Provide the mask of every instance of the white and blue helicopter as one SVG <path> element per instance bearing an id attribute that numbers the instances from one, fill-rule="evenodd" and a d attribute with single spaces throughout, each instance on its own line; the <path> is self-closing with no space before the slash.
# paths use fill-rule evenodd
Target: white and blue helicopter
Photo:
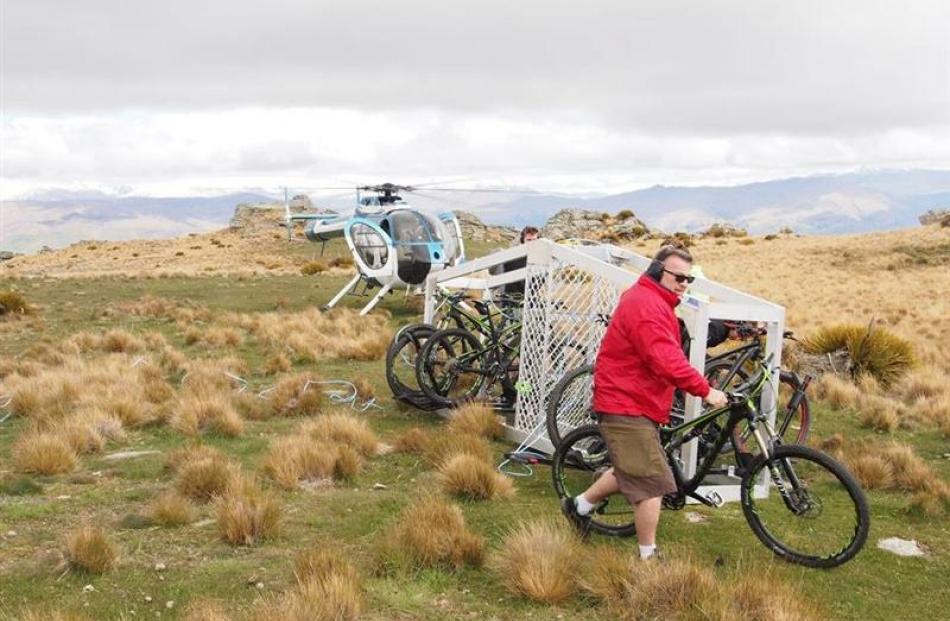
<path id="1" fill-rule="evenodd" d="M 314 242 L 325 242 L 343 236 L 359 272 L 323 309 L 332 308 L 346 295 L 363 283 L 367 289 L 379 287 L 378 291 L 359 313 L 364 315 L 374 308 L 385 295 L 395 289 L 410 289 L 422 285 L 429 274 L 465 261 L 465 248 L 458 220 L 452 211 L 430 212 L 412 208 L 399 194 L 413 192 L 414 186 L 386 183 L 356 187 L 357 206 L 353 214 L 293 214 L 285 199 L 285 219 L 289 232 L 295 221 L 305 221 L 306 238 Z"/>

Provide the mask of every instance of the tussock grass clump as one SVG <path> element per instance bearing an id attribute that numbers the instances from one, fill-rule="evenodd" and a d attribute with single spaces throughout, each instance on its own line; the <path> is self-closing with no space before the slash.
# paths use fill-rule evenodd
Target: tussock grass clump
<path id="1" fill-rule="evenodd" d="M 274 498 L 262 490 L 255 481 L 241 478 L 231 485 L 223 496 L 217 501 L 216 514 L 219 533 L 222 539 L 233 545 L 251 546 L 263 539 L 270 538 L 277 534 L 281 515 L 280 506 Z"/>
<path id="2" fill-rule="evenodd" d="M 484 438 L 470 434 L 455 434 L 447 432 L 442 432 L 433 435 L 429 440 L 425 452 L 425 459 L 432 466 L 438 468 L 452 457 L 458 454 L 466 454 L 490 463 L 492 455 L 490 446 Z"/>
<path id="3" fill-rule="evenodd" d="M 101 528 L 88 525 L 81 527 L 68 538 L 66 546 L 66 558 L 71 568 L 95 574 L 102 574 L 114 567 L 117 556 L 116 548 Z"/>
<path id="4" fill-rule="evenodd" d="M 278 352 L 269 357 L 262 366 L 261 370 L 264 375 L 275 375 L 279 373 L 283 373 L 289 371 L 292 367 L 292 363 L 288 357 L 283 353 Z"/>
<path id="5" fill-rule="evenodd" d="M 241 332 L 233 328 L 219 327 L 206 327 L 202 328 L 190 327 L 184 332 L 184 340 L 187 345 L 202 345 L 208 347 L 236 347 L 243 343 L 244 337 Z"/>
<path id="6" fill-rule="evenodd" d="M 206 430 L 230 437 L 236 437 L 242 435 L 244 430 L 244 421 L 234 408 L 231 399 L 230 394 L 222 392 L 211 392 L 203 393 L 189 392 L 182 396 L 173 413 L 171 423 L 174 428 L 188 435 L 196 435 Z"/>
<path id="7" fill-rule="evenodd" d="M 25 315 L 33 312 L 25 297 L 21 293 L 10 290 L 0 291 L 0 317 L 5 317 L 11 315 Z"/>
<path id="8" fill-rule="evenodd" d="M 421 428 L 413 427 L 398 436 L 393 443 L 394 451 L 403 453 L 419 454 L 425 452 L 429 444 L 431 436 Z"/>
<path id="9" fill-rule="evenodd" d="M 506 537 L 499 551 L 493 559 L 493 566 L 504 579 L 509 590 L 525 596 L 534 601 L 548 603 L 562 602 L 573 594 L 578 586 L 575 562 L 581 555 L 581 543 L 575 534 L 562 524 L 549 521 L 532 521 L 519 526 Z"/>
<path id="10" fill-rule="evenodd" d="M 175 492 L 171 491 L 161 495 L 150 506 L 148 516 L 154 523 L 168 527 L 180 526 L 194 522 L 196 514 L 196 508 L 188 499 Z"/>
<path id="11" fill-rule="evenodd" d="M 348 255 L 332 258 L 329 263 L 330 267 L 336 267 L 343 268 L 350 267 L 354 266 L 354 260 L 352 256 Z"/>
<path id="12" fill-rule="evenodd" d="M 324 579 L 306 581 L 278 598 L 269 598 L 262 601 L 254 607 L 249 618 L 253 621 L 270 621 L 275 618 L 284 621 L 354 621 L 359 618 L 363 608 L 362 592 L 359 582 L 353 582 L 343 575 L 333 574 Z"/>
<path id="13" fill-rule="evenodd" d="M 352 479 L 362 470 L 363 464 L 363 460 L 360 454 L 357 450 L 346 445 L 341 445 L 337 447 L 337 455 L 334 467 L 334 478 L 340 480 L 348 481 Z"/>
<path id="14" fill-rule="evenodd" d="M 202 600 L 191 604 L 186 608 L 182 617 L 183 621 L 230 621 L 231 619 L 223 605 L 219 602 L 210 600 Z"/>
<path id="15" fill-rule="evenodd" d="M 813 384 L 816 396 L 824 400 L 835 409 L 852 408 L 856 408 L 861 399 L 862 394 L 859 388 L 848 380 L 832 374 L 824 374 Z"/>
<path id="16" fill-rule="evenodd" d="M 339 444 L 351 447 L 365 457 L 376 454 L 379 443 L 377 436 L 370 428 L 366 421 L 350 414 L 342 413 L 334 413 L 319 416 L 304 423 L 300 428 L 300 433 L 315 439 Z"/>
<path id="17" fill-rule="evenodd" d="M 47 432 L 27 432 L 19 437 L 12 446 L 11 455 L 14 466 L 18 472 L 49 475 L 72 472 L 76 467 L 78 462 L 76 454 L 72 447 L 58 434 Z"/>
<path id="18" fill-rule="evenodd" d="M 275 439 L 263 465 L 263 472 L 284 489 L 294 489 L 301 480 L 319 480 L 333 477 L 339 456 L 339 452 L 335 446 L 303 436 L 293 436 Z"/>
<path id="19" fill-rule="evenodd" d="M 144 351 L 146 347 L 143 340 L 122 329 L 114 329 L 108 331 L 102 335 L 98 348 L 103 351 L 109 353 L 136 353 Z"/>
<path id="20" fill-rule="evenodd" d="M 374 386 L 366 379 L 362 377 L 358 377 L 351 380 L 356 390 L 356 397 L 358 401 L 365 402 L 376 398 L 376 392 Z"/>
<path id="21" fill-rule="evenodd" d="M 341 309 L 323 313 L 316 309 L 309 309 L 296 313 L 264 313 L 251 316 L 240 324 L 260 342 L 274 349 L 289 350 L 296 359 L 314 362 L 330 358 L 337 358 L 357 360 L 377 360 L 384 355 L 392 336 L 386 313 L 376 313 L 363 317 L 351 309 Z"/>
<path id="22" fill-rule="evenodd" d="M 669 558 L 659 562 L 632 563 L 629 581 L 620 605 L 620 610 L 625 611 L 625 619 L 720 619 L 731 618 L 726 612 L 728 604 L 724 598 L 711 571 L 688 558 Z"/>
<path id="23" fill-rule="evenodd" d="M 871 428 L 877 431 L 890 433 L 897 429 L 901 421 L 901 418 L 895 408 L 895 403 L 890 400 L 880 397 L 872 396 L 861 399 L 859 421 L 862 426 Z"/>
<path id="24" fill-rule="evenodd" d="M 865 372 L 874 376 L 885 388 L 901 378 L 915 363 L 913 344 L 880 326 L 863 326 L 851 324 L 839 324 L 821 328 L 806 339 L 804 343 L 806 351 L 815 354 L 829 353 L 843 349 L 847 351 L 850 360 L 852 376 L 856 377 Z"/>
<path id="25" fill-rule="evenodd" d="M 309 373 L 299 373 L 281 379 L 269 393 L 273 414 L 280 416 L 287 416 L 310 415 L 317 413 L 326 405 L 327 399 L 321 386 L 315 382 L 320 381 L 316 375 Z"/>
<path id="26" fill-rule="evenodd" d="M 515 491 L 512 481 L 496 470 L 493 466 L 481 459 L 468 454 L 457 454 L 444 463 L 439 472 L 439 480 L 442 488 L 446 493 L 472 500 L 492 500 L 512 497 Z"/>
<path id="27" fill-rule="evenodd" d="M 15 616 L 10 619 L 20 621 L 89 621 L 89 617 L 87 617 L 78 613 L 69 611 L 44 609 L 39 610 L 31 609 L 25 609 L 19 611 Z"/>
<path id="28" fill-rule="evenodd" d="M 148 402 L 154 404 L 160 404 L 168 401 L 175 395 L 174 390 L 166 379 L 161 368 L 151 364 L 145 364 L 137 367 L 138 379 L 139 383 L 142 387 L 143 395 Z"/>
<path id="29" fill-rule="evenodd" d="M 456 433 L 466 433 L 490 439 L 499 439 L 504 437 L 504 427 L 495 412 L 488 404 L 473 402 L 464 404 L 455 411 L 449 423 L 449 431 Z"/>
<path id="30" fill-rule="evenodd" d="M 400 515 L 396 524 L 391 528 L 378 552 L 378 563 L 383 571 L 393 569 L 413 570 L 431 568 L 459 569 L 466 565 L 476 567 L 484 563 L 485 541 L 468 530 L 460 507 L 435 496 L 427 496 L 418 499 L 407 507 Z"/>
<path id="31" fill-rule="evenodd" d="M 119 440 L 124 439 L 125 435 L 121 420 L 116 417 L 97 410 L 87 410 L 68 417 L 56 431 L 70 446 L 76 454 L 81 455 L 101 452 L 109 440 Z"/>
<path id="32" fill-rule="evenodd" d="M 174 487 L 183 495 L 192 500 L 199 502 L 207 502 L 225 493 L 231 486 L 237 475 L 235 467 L 222 457 L 206 457 L 188 461 L 179 468 Z"/>
<path id="33" fill-rule="evenodd" d="M 315 545 L 301 552 L 296 556 L 294 564 L 294 575 L 299 585 L 314 581 L 325 580 L 335 575 L 344 577 L 352 582 L 358 582 L 360 578 L 356 569 L 341 550 L 332 546 L 320 545 Z"/>
<path id="34" fill-rule="evenodd" d="M 327 271 L 329 268 L 328 264 L 324 261 L 320 260 L 313 260 L 305 263 L 300 269 L 300 274 L 307 276 L 318 274 Z"/>
<path id="35" fill-rule="evenodd" d="M 578 584 L 581 590 L 599 600 L 611 603 L 615 603 L 621 600 L 626 590 L 632 569 L 631 565 L 635 562 L 633 552 L 629 549 L 621 549 L 611 546 L 598 546 L 597 548 L 584 554 L 585 561 L 581 567 Z"/>
<path id="36" fill-rule="evenodd" d="M 186 446 L 166 452 L 163 462 L 164 468 L 171 472 L 176 473 L 190 463 L 204 459 L 208 459 L 225 460 L 225 456 L 217 449 L 211 446 L 196 442 Z"/>
<path id="37" fill-rule="evenodd" d="M 734 577 L 731 584 L 731 614 L 726 618 L 771 621 L 808 621 L 826 618 L 817 611 L 803 594 L 782 581 L 773 571 L 756 568 L 749 568 Z"/>
<path id="38" fill-rule="evenodd" d="M 59 420 L 71 411 L 81 394 L 80 385 L 74 375 L 60 370 L 48 371 L 32 377 L 20 378 L 7 388 L 12 389 L 9 407 L 13 414 L 41 422 Z"/>
<path id="39" fill-rule="evenodd" d="M 848 468 L 865 489 L 886 489 L 892 487 L 894 483 L 894 469 L 881 455 L 869 454 L 865 454 L 848 458 L 847 463 Z"/>

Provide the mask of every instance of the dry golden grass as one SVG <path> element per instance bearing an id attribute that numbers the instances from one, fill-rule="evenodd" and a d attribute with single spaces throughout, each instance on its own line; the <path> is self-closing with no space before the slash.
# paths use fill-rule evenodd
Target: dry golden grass
<path id="1" fill-rule="evenodd" d="M 843 349 L 847 351 L 850 361 L 852 374 L 856 376 L 863 373 L 869 374 L 883 385 L 888 386 L 902 377 L 916 362 L 913 346 L 910 342 L 896 335 L 886 328 L 878 325 L 864 326 L 852 324 L 836 324 L 823 327 L 811 333 L 804 342 L 804 347 L 809 353 L 824 354 Z"/>
<path id="2" fill-rule="evenodd" d="M 357 450 L 347 445 L 341 445 L 337 447 L 337 455 L 334 467 L 334 478 L 341 480 L 351 480 L 362 470 L 363 464 L 363 459 Z"/>
<path id="3" fill-rule="evenodd" d="M 447 432 L 440 432 L 430 437 L 425 448 L 425 459 L 432 466 L 437 468 L 442 466 L 447 460 L 458 454 L 470 455 L 489 463 L 492 457 L 491 449 L 488 443 L 484 438 L 469 434 L 454 434 Z"/>
<path id="4" fill-rule="evenodd" d="M 236 437 L 242 435 L 244 430 L 244 421 L 235 409 L 232 402 L 230 394 L 226 392 L 205 392 L 201 393 L 190 391 L 183 395 L 173 410 L 171 425 L 176 429 L 187 435 L 193 436 L 205 431 L 209 431 L 230 437 Z"/>
<path id="5" fill-rule="evenodd" d="M 582 555 L 581 543 L 575 534 L 562 524 L 548 521 L 534 521 L 521 525 L 505 538 L 500 549 L 494 557 L 492 564 L 509 589 L 534 601 L 546 603 L 562 602 L 572 595 L 578 587 L 576 562 Z"/>
<path id="6" fill-rule="evenodd" d="M 514 485 L 510 479 L 496 470 L 493 466 L 481 459 L 467 454 L 457 454 L 446 461 L 439 471 L 439 481 L 443 491 L 448 494 L 472 500 L 493 500 L 512 497 L 515 492 Z"/>
<path id="7" fill-rule="evenodd" d="M 731 585 L 731 610 L 728 618 L 752 621 L 808 621 L 826 618 L 812 605 L 804 594 L 785 583 L 772 571 L 759 568 L 747 568 L 734 576 Z"/>
<path id="8" fill-rule="evenodd" d="M 484 560 L 485 541 L 468 530 L 460 507 L 435 496 L 426 496 L 414 500 L 400 515 L 395 525 L 389 529 L 381 541 L 377 559 L 382 569 L 412 569 L 435 568 L 458 569 L 464 566 L 480 566 Z"/>
<path id="9" fill-rule="evenodd" d="M 886 489 L 894 486 L 894 469 L 881 455 L 864 454 L 847 459 L 847 467 L 865 489 Z"/>
<path id="10" fill-rule="evenodd" d="M 186 608 L 182 617 L 183 621 L 230 621 L 231 619 L 223 605 L 219 602 L 207 600 L 202 600 L 191 604 Z"/>
<path id="11" fill-rule="evenodd" d="M 271 495 L 263 491 L 255 481 L 242 478 L 238 478 L 217 501 L 216 514 L 218 530 L 222 539 L 233 545 L 249 546 L 277 535 L 281 514 L 280 506 Z"/>
<path id="12" fill-rule="evenodd" d="M 180 526 L 193 522 L 197 513 L 197 509 L 188 499 L 174 491 L 170 491 L 163 494 L 154 500 L 148 511 L 148 516 L 154 523 L 167 527 Z"/>
<path id="13" fill-rule="evenodd" d="M 24 609 L 17 612 L 15 616 L 11 617 L 2 617 L 10 621 L 89 621 L 89 617 L 70 611 L 43 609 L 38 610 L 34 609 Z"/>
<path id="14" fill-rule="evenodd" d="M 165 469 L 174 473 L 178 472 L 187 465 L 193 462 L 205 459 L 225 460 L 225 456 L 216 448 L 196 442 L 183 447 L 166 452 L 163 462 Z"/>
<path id="15" fill-rule="evenodd" d="M 113 329 L 102 335 L 98 348 L 103 351 L 109 353 L 136 353 L 144 351 L 146 348 L 144 341 L 121 329 Z"/>
<path id="16" fill-rule="evenodd" d="M 417 427 L 413 427 L 396 437 L 393 443 L 394 450 L 401 453 L 421 454 L 426 451 L 430 440 L 430 435 L 422 429 Z"/>
<path id="17" fill-rule="evenodd" d="M 108 441 L 123 441 L 126 436 L 121 420 L 117 417 L 95 409 L 90 409 L 73 414 L 65 419 L 56 431 L 70 446 L 78 455 L 96 453 L 103 451 Z"/>
<path id="18" fill-rule="evenodd" d="M 300 427 L 299 432 L 314 439 L 348 446 L 355 450 L 365 457 L 369 457 L 375 455 L 378 449 L 379 443 L 377 436 L 370 428 L 366 421 L 348 413 L 335 413 L 321 415 L 305 422 Z"/>
<path id="19" fill-rule="evenodd" d="M 343 575 L 333 574 L 322 580 L 311 580 L 297 585 L 297 587 L 277 598 L 267 598 L 255 606 L 251 612 L 250 619 L 254 621 L 270 621 L 277 618 L 283 621 L 354 621 L 359 618 L 363 609 L 363 599 L 360 584 Z"/>
<path id="20" fill-rule="evenodd" d="M 280 416 L 312 415 L 320 411 L 326 404 L 327 400 L 321 385 L 317 384 L 319 379 L 316 375 L 309 373 L 300 373 L 282 378 L 267 394 L 273 414 Z"/>
<path id="21" fill-rule="evenodd" d="M 850 408 L 856 408 L 862 396 L 861 390 L 849 380 L 832 374 L 825 374 L 819 378 L 812 384 L 816 397 L 825 401 L 835 409 Z"/>
<path id="22" fill-rule="evenodd" d="M 66 543 L 66 558 L 71 568 L 95 574 L 101 574 L 111 569 L 115 566 L 117 555 L 116 548 L 100 527 L 86 525 L 81 527 L 69 537 Z"/>
<path id="23" fill-rule="evenodd" d="M 620 549 L 612 546 L 599 546 L 592 550 L 586 550 L 583 556 L 584 561 L 580 567 L 580 573 L 578 577 L 578 585 L 581 590 L 598 600 L 610 603 L 615 603 L 622 599 L 632 570 L 631 565 L 634 561 L 635 548 Z"/>
<path id="24" fill-rule="evenodd" d="M 451 432 L 463 434 L 470 434 L 483 437 L 490 440 L 504 438 L 504 428 L 498 416 L 488 404 L 473 402 L 463 405 L 454 411 L 448 426 Z"/>
<path id="25" fill-rule="evenodd" d="M 391 340 L 392 334 L 386 313 L 375 313 L 362 317 L 350 309 L 340 309 L 325 313 L 313 308 L 295 313 L 264 313 L 238 318 L 239 325 L 260 342 L 280 351 L 287 349 L 298 359 L 312 362 L 332 358 L 337 358 L 366 361 L 380 359 L 384 354 Z"/>
<path id="26" fill-rule="evenodd" d="M 235 467 L 222 457 L 212 456 L 210 457 L 202 457 L 187 461 L 179 467 L 175 483 L 175 487 L 179 493 L 192 500 L 200 502 L 207 502 L 225 493 L 232 485 L 238 475 Z"/>
<path id="27" fill-rule="evenodd" d="M 25 315 L 31 313 L 32 309 L 26 299 L 21 293 L 11 290 L 0 291 L 0 318 L 5 318 L 11 315 Z"/>
<path id="28" fill-rule="evenodd" d="M 356 390 L 356 396 L 358 401 L 365 402 L 376 398 L 376 392 L 374 387 L 365 377 L 357 377 L 351 380 Z"/>
<path id="29" fill-rule="evenodd" d="M 687 558 L 667 558 L 659 562 L 643 562 L 630 564 L 631 570 L 628 584 L 618 609 L 624 619 L 638 620 L 671 619 L 726 619 L 735 617 L 728 614 L 728 604 L 711 571 Z"/>
<path id="30" fill-rule="evenodd" d="M 902 418 L 894 407 L 895 403 L 887 399 L 872 395 L 861 398 L 859 404 L 859 421 L 861 425 L 882 432 L 891 432 L 897 429 Z"/>
<path id="31" fill-rule="evenodd" d="M 266 375 L 273 375 L 286 372 L 290 370 L 292 366 L 290 359 L 285 354 L 278 352 L 269 357 L 262 366 L 261 372 Z"/>
<path id="32" fill-rule="evenodd" d="M 307 582 L 324 580 L 334 575 L 341 576 L 352 582 L 358 582 L 360 578 L 355 566 L 349 561 L 343 551 L 333 546 L 323 545 L 314 545 L 299 553 L 296 557 L 294 563 L 294 575 L 299 585 Z"/>
<path id="33" fill-rule="evenodd" d="M 46 432 L 25 432 L 14 443 L 11 450 L 12 461 L 15 468 L 19 472 L 49 475 L 71 472 L 76 468 L 78 462 L 76 454 L 67 441 L 57 434 Z"/>
<path id="34" fill-rule="evenodd" d="M 185 343 L 189 345 L 200 345 L 208 347 L 236 347 L 242 344 L 244 340 L 243 334 L 239 331 L 233 328 L 221 327 L 206 327 L 202 328 L 190 327 L 185 330 L 184 337 Z"/>
<path id="35" fill-rule="evenodd" d="M 329 266 L 325 261 L 319 260 L 312 260 L 314 261 L 309 261 L 300 267 L 300 273 L 307 276 L 322 273 L 328 270 Z"/>
<path id="36" fill-rule="evenodd" d="M 340 451 L 331 444 L 315 440 L 306 436 L 298 435 L 275 439 L 263 464 L 263 473 L 285 489 L 295 489 L 301 480 L 315 480 L 328 479 L 333 478 Z"/>

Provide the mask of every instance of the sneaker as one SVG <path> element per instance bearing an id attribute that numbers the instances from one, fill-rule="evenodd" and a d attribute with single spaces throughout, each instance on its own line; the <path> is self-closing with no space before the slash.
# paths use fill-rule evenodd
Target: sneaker
<path id="1" fill-rule="evenodd" d="M 562 512 L 568 519 L 572 525 L 577 531 L 581 538 L 585 540 L 589 537 L 591 518 L 589 515 L 585 516 L 578 513 L 575 498 L 569 497 L 562 500 L 561 505 Z"/>

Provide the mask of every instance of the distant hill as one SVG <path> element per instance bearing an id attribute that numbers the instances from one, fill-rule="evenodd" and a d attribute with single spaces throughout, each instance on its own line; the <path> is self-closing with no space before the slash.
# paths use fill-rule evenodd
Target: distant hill
<path id="1" fill-rule="evenodd" d="M 525 191 L 513 193 L 442 193 L 422 191 L 405 196 L 413 205 L 426 208 L 466 210 L 489 224 L 519 227 L 529 224 L 540 226 L 560 210 L 574 208 L 614 214 L 630 209 L 650 230 L 695 232 L 706 229 L 715 222 L 728 222 L 756 234 L 770 233 L 786 227 L 805 234 L 841 234 L 888 230 L 918 226 L 918 217 L 926 211 L 950 207 L 950 171 L 910 170 L 906 171 L 870 171 L 783 179 L 729 187 L 676 187 L 658 186 L 610 196 L 576 198 Z M 5 202 L 0 250 L 31 252 L 46 246 L 58 248 L 83 239 L 107 239 L 112 240 L 169 238 L 191 232 L 204 232 L 225 227 L 237 204 L 274 201 L 274 197 L 252 192 L 206 197 L 153 198 L 100 194 L 75 195 L 53 192 L 30 200 Z M 315 206 L 346 210 L 354 204 L 352 198 L 314 199 Z"/>

